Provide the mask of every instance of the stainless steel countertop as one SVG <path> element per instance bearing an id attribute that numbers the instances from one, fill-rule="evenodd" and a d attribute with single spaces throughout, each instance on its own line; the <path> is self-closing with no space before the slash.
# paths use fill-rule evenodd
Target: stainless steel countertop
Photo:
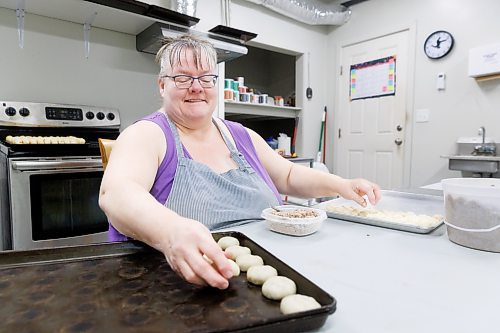
<path id="1" fill-rule="evenodd" d="M 320 332 L 420 333 L 425 332 L 492 332 L 500 327 L 500 318 L 497 313 L 500 308 L 500 253 L 485 252 L 460 246 L 449 241 L 444 225 L 429 234 L 416 234 L 328 218 L 317 233 L 303 237 L 288 236 L 269 231 L 264 222 L 256 222 L 229 229 L 242 232 L 335 297 L 338 302 L 337 311 L 329 317 Z"/>
<path id="2" fill-rule="evenodd" d="M 500 156 L 493 156 L 473 155 L 441 155 L 442 158 L 453 159 L 462 160 L 466 160 L 485 161 L 500 161 Z"/>

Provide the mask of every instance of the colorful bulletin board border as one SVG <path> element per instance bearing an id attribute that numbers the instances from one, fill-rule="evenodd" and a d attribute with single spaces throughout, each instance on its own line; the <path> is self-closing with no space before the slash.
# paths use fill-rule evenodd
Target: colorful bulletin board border
<path id="1" fill-rule="evenodd" d="M 396 91 L 396 55 L 387 57 L 349 66 L 350 68 L 350 100 L 381 97 L 382 96 L 395 95 Z"/>

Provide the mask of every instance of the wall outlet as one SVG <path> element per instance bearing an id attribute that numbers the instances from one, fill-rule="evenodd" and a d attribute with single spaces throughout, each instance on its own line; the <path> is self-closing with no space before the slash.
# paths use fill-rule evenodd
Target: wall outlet
<path id="1" fill-rule="evenodd" d="M 430 118 L 430 110 L 428 109 L 417 109 L 415 112 L 415 122 L 418 123 L 422 123 L 429 122 Z"/>

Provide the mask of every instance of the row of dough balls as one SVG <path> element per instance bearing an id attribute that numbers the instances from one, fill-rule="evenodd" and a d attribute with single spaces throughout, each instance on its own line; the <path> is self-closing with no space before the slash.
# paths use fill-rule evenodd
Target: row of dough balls
<path id="1" fill-rule="evenodd" d="M 6 138 L 6 142 L 12 144 L 85 144 L 85 139 L 73 136 L 44 136 L 46 137 L 40 136 L 14 136 L 8 135 Z"/>
<path id="2" fill-rule="evenodd" d="M 283 314 L 288 314 L 320 308 L 322 306 L 312 297 L 296 293 L 296 285 L 294 281 L 284 276 L 279 276 L 277 270 L 273 267 L 269 265 L 264 265 L 263 259 L 259 256 L 251 254 L 251 250 L 247 247 L 241 246 L 237 238 L 229 236 L 224 236 L 219 239 L 218 244 L 229 256 L 231 262 L 235 262 L 241 271 L 246 272 L 248 281 L 253 284 L 262 286 L 262 295 L 269 299 L 280 301 L 280 309 Z"/>
<path id="3" fill-rule="evenodd" d="M 438 214 L 432 216 L 421 214 L 416 214 L 413 212 L 408 212 L 384 210 L 379 210 L 372 208 L 368 209 L 360 208 L 344 205 L 339 206 L 332 204 L 325 206 L 326 211 L 346 215 L 357 216 L 365 218 L 380 220 L 395 223 L 417 226 L 423 228 L 428 228 L 436 226 L 443 220 L 443 216 Z"/>

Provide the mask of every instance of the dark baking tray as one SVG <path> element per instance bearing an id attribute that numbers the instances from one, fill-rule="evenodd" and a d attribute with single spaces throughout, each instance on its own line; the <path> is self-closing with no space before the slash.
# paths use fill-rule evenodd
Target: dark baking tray
<path id="1" fill-rule="evenodd" d="M 279 302 L 266 299 L 261 294 L 261 288 L 247 283 L 245 273 L 230 280 L 230 287 L 225 290 L 191 285 L 179 278 L 170 268 L 161 253 L 140 243 L 129 242 L 25 251 L 7 251 L 0 254 L 0 319 L 2 331 L 15 332 L 224 332 L 232 331 L 247 332 L 307 331 L 319 328 L 336 309 L 336 300 L 327 293 L 243 234 L 236 232 L 213 233 L 215 239 L 228 235 L 238 238 L 241 244 L 250 248 L 254 254 L 260 255 L 266 263 L 275 267 L 281 275 L 287 276 L 296 282 L 299 293 L 314 297 L 322 306 L 318 309 L 289 315 L 282 315 L 279 309 Z"/>

